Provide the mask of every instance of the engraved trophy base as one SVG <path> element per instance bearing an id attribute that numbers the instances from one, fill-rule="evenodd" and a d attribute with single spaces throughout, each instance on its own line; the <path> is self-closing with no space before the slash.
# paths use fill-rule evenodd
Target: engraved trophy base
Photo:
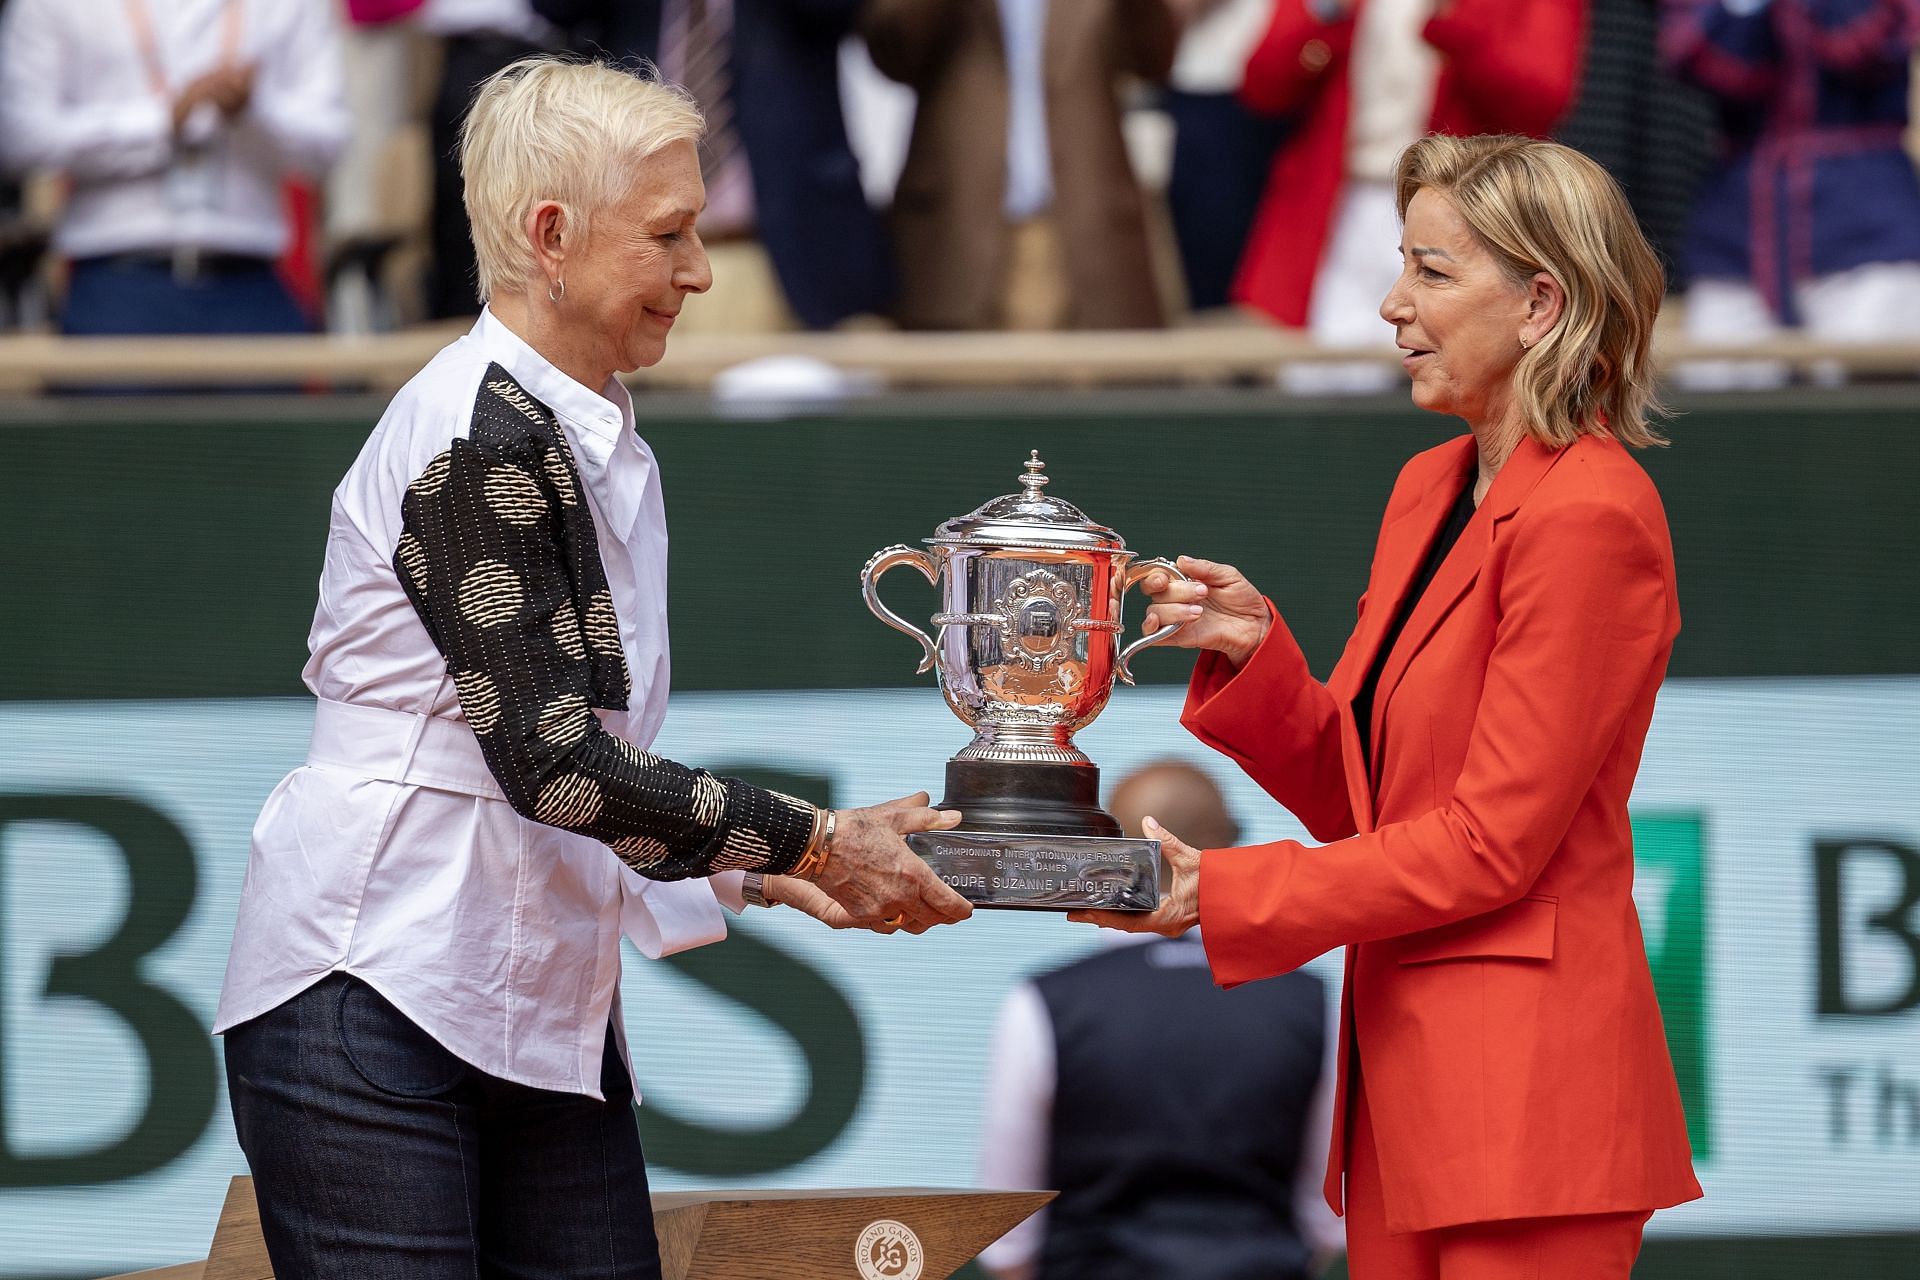
<path id="1" fill-rule="evenodd" d="M 1156 840 L 1121 837 L 1118 823 L 1098 807 L 1098 769 L 1090 765 L 954 760 L 947 764 L 947 791 L 938 808 L 960 810 L 965 816 L 959 829 L 909 834 L 907 844 L 952 888 L 976 907 L 1058 911 L 1089 909 L 1151 911 L 1158 905 L 1163 869 Z"/>
<path id="2" fill-rule="evenodd" d="M 960 831 L 1114 838 L 1122 836 L 1120 824 L 1099 806 L 1099 771 L 1096 765 L 1043 762 L 1012 762 L 972 759 L 954 759 L 947 761 L 945 794 L 937 807 L 964 813 Z"/>

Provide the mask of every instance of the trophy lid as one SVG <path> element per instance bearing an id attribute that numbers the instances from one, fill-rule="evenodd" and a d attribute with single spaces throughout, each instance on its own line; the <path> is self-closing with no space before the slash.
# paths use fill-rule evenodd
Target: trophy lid
<path id="1" fill-rule="evenodd" d="M 1127 553 L 1123 539 L 1112 529 L 1093 523 L 1075 505 L 1041 492 L 1050 481 L 1036 449 L 1024 465 L 1025 474 L 1020 477 L 1021 492 L 996 497 L 969 514 L 945 521 L 925 543 L 937 546 L 977 546 Z"/>

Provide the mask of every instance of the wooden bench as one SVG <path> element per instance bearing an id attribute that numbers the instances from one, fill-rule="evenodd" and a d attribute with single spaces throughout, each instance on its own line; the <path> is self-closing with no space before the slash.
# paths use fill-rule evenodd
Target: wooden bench
<path id="1" fill-rule="evenodd" d="M 987 1246 L 1053 1199 L 1055 1192 L 888 1188 L 840 1190 L 754 1190 L 655 1193 L 651 1201 L 666 1280 L 862 1280 L 857 1254 L 893 1251 L 895 1257 L 919 1260 L 880 1272 L 891 1280 L 945 1280 Z M 233 1177 L 207 1259 L 111 1278 L 115 1280 L 273 1280 L 250 1177 Z"/>

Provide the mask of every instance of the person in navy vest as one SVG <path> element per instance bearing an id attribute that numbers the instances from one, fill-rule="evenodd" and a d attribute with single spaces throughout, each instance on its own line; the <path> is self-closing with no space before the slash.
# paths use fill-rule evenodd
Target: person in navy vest
<path id="1" fill-rule="evenodd" d="M 1226 991 L 1214 986 L 1197 934 L 1105 949 L 1015 988 L 1001 1011 L 993 1042 L 979 1172 L 981 1186 L 1057 1188 L 1060 1198 L 982 1253 L 980 1262 L 998 1280 L 1306 1280 L 1343 1248 L 1343 1232 L 1319 1193 L 1332 1113 L 1328 992 L 1319 977 L 1300 971 Z M 1109 804 L 1128 835 L 1139 836 L 1144 817 L 1183 823 L 1231 845 L 1239 831 L 1212 779 L 1184 761 L 1150 765 L 1121 781 Z"/>

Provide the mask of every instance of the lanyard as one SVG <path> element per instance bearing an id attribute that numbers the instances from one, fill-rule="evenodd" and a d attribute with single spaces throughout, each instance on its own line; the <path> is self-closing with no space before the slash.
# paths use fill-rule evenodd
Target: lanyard
<path id="1" fill-rule="evenodd" d="M 155 95 L 165 101 L 173 96 L 161 54 L 154 25 L 145 0 L 123 0 L 127 20 L 148 76 L 150 87 Z M 232 66 L 240 51 L 245 0 L 226 0 L 220 61 L 220 67 Z"/>

